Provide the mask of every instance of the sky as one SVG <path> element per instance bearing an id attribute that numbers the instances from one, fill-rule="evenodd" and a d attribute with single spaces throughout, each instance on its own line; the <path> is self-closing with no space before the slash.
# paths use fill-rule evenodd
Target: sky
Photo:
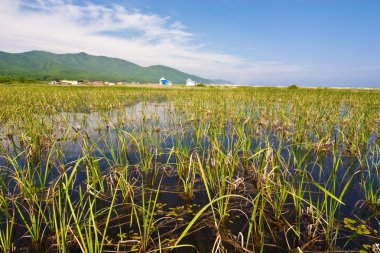
<path id="1" fill-rule="evenodd" d="M 0 0 L 0 51 L 17 53 L 33 50 L 41 50 L 57 53 L 72 53 L 85 52 L 89 54 L 121 58 L 143 66 L 161 64 L 210 79 L 224 79 L 236 84 L 253 85 L 278 85 L 327 86 L 380 87 L 380 0 L 92 0 Z"/>

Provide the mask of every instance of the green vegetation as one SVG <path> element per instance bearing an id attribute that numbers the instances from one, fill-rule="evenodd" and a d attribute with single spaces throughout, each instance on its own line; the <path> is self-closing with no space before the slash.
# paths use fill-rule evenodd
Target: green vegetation
<path id="1" fill-rule="evenodd" d="M 158 80 L 163 76 L 176 83 L 183 83 L 188 77 L 198 81 L 206 83 L 212 83 L 213 81 L 185 73 L 169 67 L 158 65 L 146 67 L 142 67 L 133 63 L 119 59 L 100 56 L 93 56 L 85 53 L 71 54 L 56 54 L 40 51 L 32 51 L 28 52 L 15 54 L 10 53 L 0 52 L 0 76 L 4 76 L 16 78 L 26 77 L 30 79 L 47 80 L 72 79 L 83 80 L 94 80 L 136 82 L 145 83 L 158 83 Z"/>
<path id="2" fill-rule="evenodd" d="M 18 77 L 4 76 L 0 76 L 0 84 L 34 84 L 38 83 L 38 80 L 32 78 Z"/>
<path id="3" fill-rule="evenodd" d="M 379 230 L 380 166 L 380 90 L 299 89 L 235 87 L 172 88 L 105 87 L 26 85 L 0 85 L 0 248 L 2 252 L 18 252 L 26 247 L 35 252 L 188 252 L 275 252 L 356 251 L 368 252 L 380 242 Z"/>

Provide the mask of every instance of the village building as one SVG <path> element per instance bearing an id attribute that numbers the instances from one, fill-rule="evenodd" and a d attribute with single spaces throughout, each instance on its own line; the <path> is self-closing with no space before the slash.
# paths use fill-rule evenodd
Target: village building
<path id="1" fill-rule="evenodd" d="M 79 81 L 75 80 L 60 80 L 60 84 L 67 85 L 78 85 L 79 83 Z"/>
<path id="2" fill-rule="evenodd" d="M 92 80 L 91 85 L 102 85 L 105 83 L 102 81 L 93 81 Z"/>
<path id="3" fill-rule="evenodd" d="M 196 82 L 189 78 L 186 80 L 186 86 L 196 86 Z"/>
<path id="4" fill-rule="evenodd" d="M 167 78 L 162 77 L 159 81 L 159 84 L 165 86 L 171 86 L 172 84 L 172 82 L 171 81 L 166 79 Z"/>

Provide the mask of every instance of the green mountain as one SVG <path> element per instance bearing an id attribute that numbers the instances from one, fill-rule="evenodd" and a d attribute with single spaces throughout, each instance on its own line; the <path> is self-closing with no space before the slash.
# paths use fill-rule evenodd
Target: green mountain
<path id="1" fill-rule="evenodd" d="M 185 83 L 188 77 L 198 82 L 205 83 L 213 83 L 213 81 L 193 75 L 188 74 L 166 66 L 158 65 L 143 67 L 127 61 L 119 59 L 101 56 L 93 56 L 85 53 L 71 54 L 57 54 L 41 51 L 33 51 L 22 53 L 8 53 L 0 51 L 0 77 L 3 76 L 15 78 L 21 77 L 42 80 L 56 80 L 65 79 L 88 80 L 121 81 L 130 82 L 153 83 L 158 83 L 158 80 L 163 76 L 175 83 Z"/>

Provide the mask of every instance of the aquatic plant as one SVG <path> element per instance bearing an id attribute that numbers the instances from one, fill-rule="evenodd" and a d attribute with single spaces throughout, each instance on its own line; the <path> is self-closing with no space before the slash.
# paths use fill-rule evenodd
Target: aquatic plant
<path id="1" fill-rule="evenodd" d="M 377 245 L 379 225 L 379 166 L 380 92 L 376 90 L 356 90 L 231 87 L 176 88 L 100 87 L 57 87 L 41 85 L 0 85 L 0 230 L 0 248 L 2 252 L 16 252 L 22 248 L 29 248 L 36 252 L 69 252 L 77 250 L 84 252 L 149 252 L 182 251 L 183 247 L 214 252 L 238 251 L 264 252 L 274 248 L 281 251 L 350 250 L 362 250 Z"/>

